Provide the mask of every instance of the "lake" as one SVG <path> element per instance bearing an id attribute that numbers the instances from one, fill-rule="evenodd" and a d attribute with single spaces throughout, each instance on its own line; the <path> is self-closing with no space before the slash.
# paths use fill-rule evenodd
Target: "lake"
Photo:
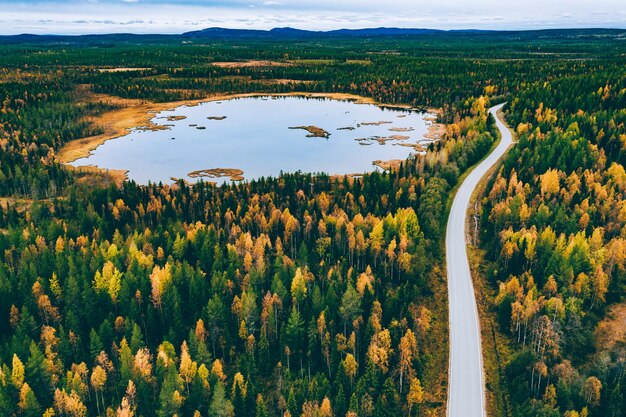
<path id="1" fill-rule="evenodd" d="M 158 130 L 135 129 L 126 135 L 106 142 L 93 151 L 90 156 L 76 160 L 70 164 L 76 166 L 94 165 L 106 169 L 128 170 L 128 178 L 142 184 L 153 182 L 171 183 L 173 177 L 194 182 L 204 175 L 205 180 L 221 182 L 230 178 L 227 173 L 210 171 L 190 176 L 193 171 L 220 168 L 232 168 L 242 170 L 241 176 L 247 180 L 270 176 L 277 176 L 282 172 L 324 172 L 330 174 L 357 174 L 375 170 L 374 160 L 406 159 L 410 154 L 420 151 L 433 141 L 424 137 L 431 123 L 432 114 L 324 98 L 308 98 L 294 96 L 240 97 L 222 101 L 211 101 L 192 106 L 183 106 L 156 114 L 152 120 Z"/>

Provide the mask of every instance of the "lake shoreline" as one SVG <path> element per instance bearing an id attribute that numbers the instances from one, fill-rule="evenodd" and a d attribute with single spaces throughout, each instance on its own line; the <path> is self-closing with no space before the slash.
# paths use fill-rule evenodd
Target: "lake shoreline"
<path id="1" fill-rule="evenodd" d="M 370 104 L 383 108 L 409 110 L 413 108 L 411 105 L 379 103 L 370 98 L 346 93 L 308 93 L 293 92 L 272 94 L 264 93 L 247 93 L 224 95 L 220 95 L 199 99 L 159 103 L 136 100 L 137 104 L 130 104 L 128 99 L 123 100 L 128 106 L 106 112 L 92 119 L 95 124 L 104 128 L 104 133 L 71 141 L 66 144 L 58 151 L 57 158 L 61 163 L 66 164 L 73 162 L 78 159 L 90 156 L 93 150 L 107 141 L 126 135 L 133 129 L 140 128 L 155 129 L 156 125 L 150 121 L 157 113 L 171 110 L 184 106 L 196 106 L 203 103 L 241 98 L 262 97 L 285 97 L 324 98 L 343 101 L 351 101 L 357 104 Z M 428 112 L 435 112 L 435 109 L 427 109 Z M 113 100 L 119 99 L 114 96 L 109 96 Z"/>
<path id="2" fill-rule="evenodd" d="M 144 100 L 126 99 L 101 94 L 97 95 L 99 101 L 105 101 L 109 100 L 122 106 L 121 108 L 105 112 L 97 116 L 89 118 L 94 124 L 103 128 L 104 132 L 101 134 L 71 141 L 66 144 L 58 151 L 56 158 L 60 163 L 68 165 L 79 159 L 91 156 L 95 150 L 109 140 L 116 139 L 131 133 L 134 129 L 154 130 L 161 129 L 161 126 L 152 121 L 158 113 L 172 110 L 182 107 L 193 107 L 205 103 L 244 98 L 269 97 L 296 97 L 347 101 L 357 104 L 373 105 L 383 109 L 410 110 L 415 108 L 409 105 L 377 103 L 374 99 L 346 93 L 312 93 L 292 92 L 271 94 L 267 93 L 249 93 L 218 95 L 198 99 L 159 103 L 149 102 Z M 107 170 L 97 165 L 91 165 L 92 169 Z M 427 112 L 436 114 L 437 109 L 426 109 Z M 119 183 L 119 173 L 116 177 Z"/>

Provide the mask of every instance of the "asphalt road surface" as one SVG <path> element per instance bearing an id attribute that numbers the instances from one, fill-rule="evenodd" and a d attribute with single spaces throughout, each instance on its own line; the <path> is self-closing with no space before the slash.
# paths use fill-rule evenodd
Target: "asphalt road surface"
<path id="1" fill-rule="evenodd" d="M 449 377 L 447 411 L 449 417 L 486 417 L 483 364 L 482 360 L 480 327 L 473 285 L 466 250 L 465 232 L 466 228 L 466 215 L 471 196 L 481 179 L 498 161 L 512 143 L 512 134 L 495 113 L 505 104 L 500 104 L 489 110 L 495 118 L 502 137 L 496 149 L 471 172 L 462 183 L 455 196 L 448 220 L 446 236 L 446 255 L 448 283 L 450 348 L 449 357 Z"/>

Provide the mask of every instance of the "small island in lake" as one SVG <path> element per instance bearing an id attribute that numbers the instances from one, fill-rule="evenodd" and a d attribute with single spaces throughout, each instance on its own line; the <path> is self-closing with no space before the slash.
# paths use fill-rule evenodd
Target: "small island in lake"
<path id="1" fill-rule="evenodd" d="M 378 121 L 376 122 L 363 122 L 359 124 L 362 126 L 380 126 L 386 124 L 390 124 L 393 122 L 389 121 Z"/>
<path id="2" fill-rule="evenodd" d="M 213 168 L 207 169 L 193 171 L 187 174 L 191 178 L 216 178 L 229 177 L 231 181 L 243 181 L 244 179 L 243 175 L 244 171 L 240 169 L 230 168 Z"/>
<path id="3" fill-rule="evenodd" d="M 309 133 L 306 137 L 312 137 L 329 138 L 330 134 L 329 132 L 323 129 L 316 126 L 295 126 L 293 127 L 289 127 L 289 129 L 299 129 L 308 131 Z"/>
<path id="4" fill-rule="evenodd" d="M 167 116 L 167 121 L 171 121 L 169 122 L 176 121 L 185 120 L 187 117 L 188 116 L 180 115 L 170 115 L 172 116 Z"/>

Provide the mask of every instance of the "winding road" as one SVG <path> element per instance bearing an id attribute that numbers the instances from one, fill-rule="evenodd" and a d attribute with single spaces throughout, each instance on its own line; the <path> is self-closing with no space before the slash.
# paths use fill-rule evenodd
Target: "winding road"
<path id="1" fill-rule="evenodd" d="M 450 343 L 449 362 L 449 374 L 447 412 L 448 417 L 486 417 L 484 379 L 479 318 L 466 249 L 466 215 L 472 194 L 481 180 L 506 152 L 513 142 L 511 133 L 507 127 L 497 116 L 497 112 L 504 104 L 491 107 L 490 112 L 495 118 L 497 126 L 501 134 L 501 140 L 497 147 L 477 166 L 473 169 L 460 186 L 454 199 L 448 220 L 446 236 L 446 257 L 448 282 Z"/>

